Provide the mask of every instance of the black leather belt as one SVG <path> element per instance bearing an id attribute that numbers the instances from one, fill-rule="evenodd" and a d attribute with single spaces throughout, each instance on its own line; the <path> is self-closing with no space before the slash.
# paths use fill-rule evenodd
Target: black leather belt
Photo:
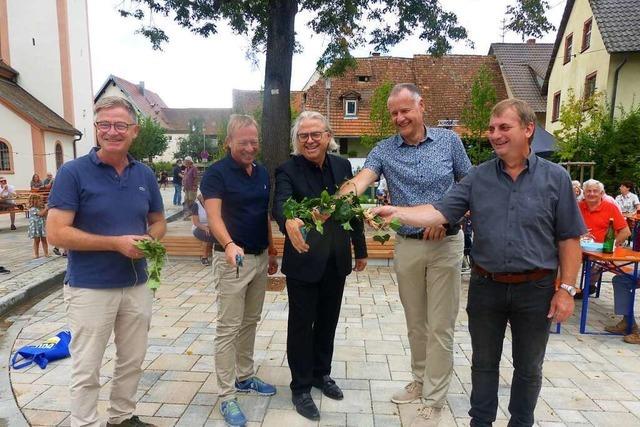
<path id="1" fill-rule="evenodd" d="M 264 249 L 255 249 L 243 248 L 243 250 L 245 254 L 254 255 L 260 255 L 266 250 Z M 214 244 L 214 250 L 218 252 L 225 252 L 224 248 L 220 245 L 218 244 Z"/>
<path id="2" fill-rule="evenodd" d="M 506 272 L 492 273 L 488 271 L 476 264 L 473 264 L 472 270 L 480 276 L 486 279 L 489 279 L 495 282 L 510 284 L 517 284 L 526 282 L 539 280 L 553 273 L 553 270 L 547 269 L 537 269 L 521 272 Z"/>
<path id="3" fill-rule="evenodd" d="M 419 232 L 408 234 L 403 234 L 399 233 L 397 234 L 404 238 L 411 239 L 422 240 L 424 236 L 424 230 Z M 460 228 L 457 224 L 456 226 L 452 227 L 448 227 L 447 226 L 445 235 L 448 236 L 456 235 L 459 232 Z"/>

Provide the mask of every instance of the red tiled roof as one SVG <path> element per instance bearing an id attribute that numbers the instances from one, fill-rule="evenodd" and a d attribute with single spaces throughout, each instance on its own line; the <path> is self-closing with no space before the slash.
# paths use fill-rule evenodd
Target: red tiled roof
<path id="1" fill-rule="evenodd" d="M 356 67 L 346 71 L 342 76 L 331 78 L 330 100 L 327 114 L 325 79 L 320 78 L 307 90 L 305 109 L 318 111 L 328 116 L 336 137 L 371 135 L 377 133 L 369 118 L 371 107 L 371 99 L 377 87 L 387 81 L 393 83 L 412 82 L 421 90 L 425 105 L 425 122 L 430 126 L 437 125 L 439 119 L 460 119 L 461 113 L 468 100 L 473 80 L 480 67 L 486 66 L 494 76 L 493 83 L 496 88 L 498 101 L 508 97 L 496 59 L 491 56 L 465 55 L 450 55 L 437 58 L 425 55 L 417 55 L 412 58 L 404 58 L 377 56 L 356 59 L 358 63 Z M 340 98 L 343 94 L 355 91 L 362 96 L 358 103 L 357 118 L 344 118 L 344 101 Z M 359 81 L 358 77 L 364 69 L 371 69 L 369 81 Z"/>
<path id="2" fill-rule="evenodd" d="M 145 116 L 153 118 L 159 122 L 163 126 L 167 126 L 160 114 L 162 109 L 168 107 L 158 94 L 144 87 L 144 82 L 137 84 L 132 83 L 122 78 L 111 75 L 103 85 L 94 98 L 94 102 L 99 98 L 109 85 L 114 85 L 121 89 L 126 94 L 137 109 Z"/>

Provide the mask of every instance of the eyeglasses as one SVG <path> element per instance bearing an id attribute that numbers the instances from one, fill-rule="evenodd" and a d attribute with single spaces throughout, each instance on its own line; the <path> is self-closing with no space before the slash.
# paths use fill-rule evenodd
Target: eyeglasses
<path id="1" fill-rule="evenodd" d="M 122 133 L 126 132 L 131 126 L 135 126 L 135 123 L 131 124 L 123 122 L 115 122 L 113 123 L 105 121 L 102 121 L 94 123 L 97 129 L 102 132 L 108 132 L 113 127 L 117 132 Z"/>
<path id="2" fill-rule="evenodd" d="M 234 144 L 239 147 L 242 148 L 247 148 L 250 146 L 254 148 L 258 147 L 259 145 L 259 141 L 235 141 Z"/>
<path id="3" fill-rule="evenodd" d="M 310 136 L 313 141 L 319 141 L 321 138 L 323 133 L 327 132 L 329 131 L 325 130 L 323 131 L 319 131 L 308 133 L 298 133 L 297 136 L 299 142 L 303 142 L 303 143 L 307 141 Z"/>

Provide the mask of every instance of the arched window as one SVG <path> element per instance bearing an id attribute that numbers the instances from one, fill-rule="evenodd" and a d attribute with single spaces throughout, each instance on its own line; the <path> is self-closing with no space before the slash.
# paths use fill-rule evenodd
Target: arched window
<path id="1" fill-rule="evenodd" d="M 56 170 L 59 170 L 62 165 L 64 162 L 63 151 L 61 143 L 57 142 L 55 146 L 55 154 L 56 166 Z"/>
<path id="2" fill-rule="evenodd" d="M 0 170 L 5 172 L 12 171 L 12 151 L 10 145 L 6 142 L 0 139 Z"/>

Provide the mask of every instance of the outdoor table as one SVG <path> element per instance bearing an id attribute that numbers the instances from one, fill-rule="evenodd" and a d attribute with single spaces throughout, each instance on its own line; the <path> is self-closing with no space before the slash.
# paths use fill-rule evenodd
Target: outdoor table
<path id="1" fill-rule="evenodd" d="M 588 313 L 589 299 L 588 292 L 584 293 L 584 287 L 591 283 L 591 274 L 594 266 L 598 266 L 604 271 L 608 271 L 620 275 L 624 275 L 632 279 L 633 283 L 637 283 L 638 277 L 638 265 L 640 262 L 640 252 L 631 249 L 627 247 L 616 247 L 612 254 L 589 250 L 582 250 L 583 260 L 583 264 L 580 285 L 580 289 L 583 290 L 582 307 L 580 322 L 580 334 L 601 334 L 605 335 L 610 333 L 600 332 L 586 332 L 586 322 Z M 632 294 L 631 303 L 628 310 L 628 315 L 633 319 L 634 311 L 635 291 L 636 287 L 632 285 Z M 630 273 L 624 267 L 632 266 L 632 273 Z M 631 334 L 631 323 L 628 327 L 627 333 Z"/>

